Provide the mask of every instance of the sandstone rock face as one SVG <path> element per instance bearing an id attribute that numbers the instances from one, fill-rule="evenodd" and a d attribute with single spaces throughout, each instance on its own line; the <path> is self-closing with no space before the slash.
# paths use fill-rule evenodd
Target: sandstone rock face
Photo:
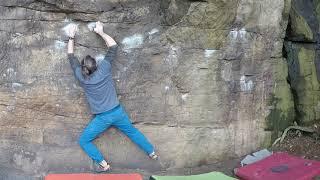
<path id="1" fill-rule="evenodd" d="M 286 61 L 282 56 L 283 41 L 290 9 L 290 2 L 281 0 L 219 0 L 197 1 L 167 0 L 158 1 L 146 0 L 96 0 L 92 1 L 80 0 L 1 0 L 0 5 L 0 47 L 0 124 L 1 143 L 0 147 L 0 173 L 2 177 L 26 175 L 40 177 L 49 172 L 71 172 L 89 171 L 92 163 L 77 144 L 79 134 L 91 118 L 83 92 L 74 78 L 66 58 L 66 46 L 67 38 L 63 30 L 69 23 L 79 24 L 79 33 L 76 38 L 76 55 L 81 58 L 88 54 L 100 59 L 106 51 L 106 47 L 101 39 L 87 28 L 89 23 L 99 20 L 105 23 L 105 31 L 115 38 L 120 45 L 117 58 L 113 63 L 113 73 L 119 97 L 131 117 L 134 124 L 154 143 L 161 157 L 157 162 L 151 161 L 122 134 L 112 128 L 95 141 L 97 145 L 114 167 L 132 169 L 139 168 L 148 171 L 155 171 L 196 166 L 213 163 L 219 160 L 243 155 L 270 143 L 271 134 L 284 128 L 294 121 L 293 99 L 287 80 L 288 71 Z M 311 27 L 303 37 L 313 39 Z M 305 58 L 310 51 L 305 48 L 300 56 Z"/>
<path id="2" fill-rule="evenodd" d="M 320 86 L 319 81 L 320 77 L 319 48 L 319 36 L 320 6 L 320 2 L 309 0 L 305 1 L 299 0 L 294 0 L 292 3 L 286 37 L 285 49 L 287 56 L 289 71 L 289 82 L 290 82 L 295 101 L 295 105 L 298 123 L 306 125 L 313 123 L 315 121 L 320 119 Z"/>

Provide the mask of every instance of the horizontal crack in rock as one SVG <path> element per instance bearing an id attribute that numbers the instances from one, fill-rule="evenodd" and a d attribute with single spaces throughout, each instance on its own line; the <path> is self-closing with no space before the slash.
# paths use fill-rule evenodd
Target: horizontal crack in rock
<path id="1" fill-rule="evenodd" d="M 105 11 L 89 12 L 81 11 L 66 9 L 42 9 L 30 7 L 21 6 L 17 5 L 0 5 L 0 7 L 15 8 L 23 8 L 35 11 L 43 12 L 56 13 L 72 14 L 76 13 L 83 14 L 99 14 Z"/>

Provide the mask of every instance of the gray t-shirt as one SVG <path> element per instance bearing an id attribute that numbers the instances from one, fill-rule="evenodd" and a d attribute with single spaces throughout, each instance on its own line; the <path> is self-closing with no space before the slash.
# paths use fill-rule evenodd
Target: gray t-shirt
<path id="1" fill-rule="evenodd" d="M 115 57 L 117 50 L 117 45 L 110 46 L 105 57 L 97 66 L 97 70 L 87 78 L 84 77 L 81 72 L 81 66 L 77 58 L 72 54 L 68 54 L 68 58 L 70 62 L 72 68 L 74 72 L 75 77 L 79 80 L 80 84 L 84 89 L 86 97 L 92 113 L 97 114 L 105 112 L 114 108 L 119 105 L 119 101 L 117 97 L 115 86 L 112 78 L 111 67 L 111 62 Z"/>

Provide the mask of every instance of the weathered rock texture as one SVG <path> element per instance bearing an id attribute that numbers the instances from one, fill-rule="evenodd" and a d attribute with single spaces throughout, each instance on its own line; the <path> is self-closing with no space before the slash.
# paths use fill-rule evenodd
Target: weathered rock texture
<path id="1" fill-rule="evenodd" d="M 82 89 L 75 81 L 66 58 L 66 37 L 62 29 L 71 22 L 79 24 L 79 33 L 76 38 L 76 53 L 80 58 L 89 53 L 99 59 L 107 50 L 102 40 L 87 28 L 88 23 L 99 20 L 105 23 L 105 31 L 114 37 L 120 44 L 118 59 L 113 62 L 113 72 L 120 100 L 124 104 L 134 123 L 155 145 L 161 157 L 157 162 L 151 161 L 123 135 L 112 129 L 102 135 L 96 142 L 107 158 L 117 168 L 139 168 L 148 171 L 156 171 L 210 164 L 222 159 L 243 155 L 270 143 L 271 136 L 292 123 L 295 117 L 293 99 L 287 79 L 288 72 L 286 60 L 282 56 L 283 41 L 290 9 L 290 1 L 276 0 L 214 0 L 200 1 L 166 0 L 159 1 L 149 0 L 58 0 L 1 0 L 0 5 L 0 64 L 0 124 L 0 169 L 1 177 L 25 175 L 40 177 L 49 172 L 75 172 L 91 170 L 91 162 L 77 144 L 79 134 L 91 118 Z M 304 47 L 298 57 L 305 58 L 318 55 L 310 53 L 310 48 Z M 312 30 L 300 37 L 311 39 Z"/>
<path id="2" fill-rule="evenodd" d="M 292 92 L 294 96 L 295 103 L 296 117 L 297 122 L 303 125 L 308 125 L 320 119 L 320 86 L 319 82 L 320 78 L 319 45 L 319 35 L 320 9 L 320 1 L 314 0 L 293 0 L 290 13 L 289 24 L 287 30 L 285 48 L 285 52 L 288 60 L 289 74 L 289 83 L 291 84 Z"/>

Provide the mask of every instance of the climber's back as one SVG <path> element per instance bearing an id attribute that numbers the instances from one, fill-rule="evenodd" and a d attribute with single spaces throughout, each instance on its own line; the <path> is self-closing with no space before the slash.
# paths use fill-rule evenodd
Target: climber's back
<path id="1" fill-rule="evenodd" d="M 111 63 L 116 54 L 117 48 L 117 44 L 109 48 L 107 53 L 105 57 L 102 61 L 98 62 L 90 56 L 86 56 L 81 62 L 81 66 L 76 67 L 74 71 L 76 77 L 79 81 L 85 92 L 86 97 L 88 101 L 92 114 L 98 114 L 110 110 L 119 105 L 119 102 L 117 96 L 114 82 L 112 78 Z M 70 62 L 74 61 L 78 61 L 75 56 L 69 56 Z"/>

